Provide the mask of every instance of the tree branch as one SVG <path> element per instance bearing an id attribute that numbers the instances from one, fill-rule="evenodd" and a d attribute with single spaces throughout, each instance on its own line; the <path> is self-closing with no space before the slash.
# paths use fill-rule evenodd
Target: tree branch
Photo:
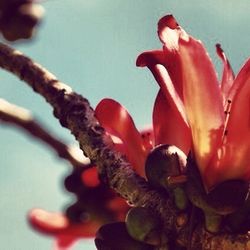
<path id="1" fill-rule="evenodd" d="M 37 139 L 38 139 L 46 144 L 56 152 L 59 157 L 66 160 L 75 168 L 86 166 L 90 164 L 89 158 L 79 157 L 79 148 L 73 146 L 69 146 L 64 143 L 49 132 L 39 121 L 32 117 L 31 113 L 25 109 L 12 104 L 3 99 L 0 98 L 0 122 L 6 123 L 17 126 L 25 131 L 30 135 Z"/>

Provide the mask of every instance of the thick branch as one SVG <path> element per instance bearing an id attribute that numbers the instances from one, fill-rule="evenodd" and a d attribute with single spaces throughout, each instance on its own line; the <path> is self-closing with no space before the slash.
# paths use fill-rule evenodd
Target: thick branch
<path id="1" fill-rule="evenodd" d="M 43 126 L 41 124 L 39 121 L 32 117 L 31 113 L 27 110 L 23 108 L 19 107 L 8 102 L 3 99 L 0 99 L 0 122 L 2 122 L 14 125 L 22 129 L 35 138 L 45 143 L 57 153 L 59 157 L 64 159 L 71 163 L 72 166 L 76 168 L 89 165 L 90 163 L 88 158 L 85 158 L 79 155 L 79 148 L 73 146 L 69 146 L 64 143 L 53 135 Z"/>

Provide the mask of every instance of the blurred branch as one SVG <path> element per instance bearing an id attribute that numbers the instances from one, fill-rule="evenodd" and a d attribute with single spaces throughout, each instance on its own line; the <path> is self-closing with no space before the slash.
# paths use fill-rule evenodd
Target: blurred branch
<path id="1" fill-rule="evenodd" d="M 79 167 L 86 166 L 90 163 L 88 159 L 81 156 L 79 158 L 79 148 L 73 146 L 69 146 L 53 136 L 49 131 L 42 126 L 39 121 L 32 117 L 31 113 L 25 109 L 12 104 L 0 98 L 0 123 L 3 122 L 9 124 L 14 125 L 22 129 L 35 138 L 45 143 L 56 152 L 58 156 L 70 162 L 72 166 L 76 168 Z"/>

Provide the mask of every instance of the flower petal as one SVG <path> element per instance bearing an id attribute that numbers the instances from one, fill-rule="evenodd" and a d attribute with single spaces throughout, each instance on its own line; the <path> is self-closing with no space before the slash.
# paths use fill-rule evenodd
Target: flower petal
<path id="1" fill-rule="evenodd" d="M 222 139 L 224 120 L 224 114 L 222 102 L 222 98 L 219 87 L 217 76 L 211 61 L 203 45 L 198 41 L 190 37 L 188 41 L 181 39 L 179 43 L 180 47 L 180 53 L 182 65 L 184 102 L 189 122 L 192 132 L 193 143 L 195 155 L 198 165 L 202 175 L 211 157 L 214 153 Z"/>
<path id="2" fill-rule="evenodd" d="M 187 123 L 185 112 L 183 105 L 183 93 L 181 69 L 181 64 L 179 54 L 179 40 L 181 36 L 184 40 L 188 38 L 188 36 L 182 28 L 178 25 L 176 21 L 172 15 L 167 15 L 160 19 L 158 23 L 158 34 L 160 39 L 164 46 L 162 51 L 158 50 L 154 51 L 150 51 L 142 53 L 137 59 L 136 66 L 146 66 L 150 69 L 161 89 L 164 94 L 168 100 L 173 110 L 176 110 L 179 116 Z"/>
<path id="3" fill-rule="evenodd" d="M 187 156 L 191 147 L 191 133 L 190 129 L 176 113 L 171 107 L 168 101 L 165 97 L 161 90 L 159 92 L 156 98 L 153 113 L 153 122 L 155 137 L 155 145 L 164 144 L 174 145 L 181 149 Z"/>
<path id="4" fill-rule="evenodd" d="M 161 50 L 155 50 L 153 51 L 147 51 L 139 55 L 136 62 L 136 65 L 140 67 L 144 67 L 146 66 L 150 69 L 158 83 L 160 87 L 161 87 L 163 83 L 158 81 L 159 77 L 158 78 L 157 73 L 154 68 L 157 64 L 163 65 L 167 70 L 178 94 L 182 100 L 182 83 L 181 74 L 179 74 L 180 70 L 180 61 L 177 53 L 175 51 L 174 53 Z"/>
<path id="5" fill-rule="evenodd" d="M 221 180 L 236 179 L 244 179 L 248 181 L 250 180 L 250 111 L 249 99 L 250 93 L 250 60 L 248 60 L 239 73 L 236 78 L 232 88 L 229 94 L 231 105 L 230 111 L 224 137 L 222 146 L 218 152 L 217 158 L 215 158 L 212 165 L 213 169 L 210 171 L 217 171 L 218 178 L 217 182 L 220 182 Z"/>
<path id="6" fill-rule="evenodd" d="M 220 44 L 216 44 L 216 51 L 218 55 L 221 59 L 224 65 L 224 66 L 221 83 L 221 89 L 223 97 L 224 103 L 226 103 L 228 97 L 229 91 L 233 83 L 234 79 L 234 74 L 230 64 L 223 50 L 222 49 Z"/>
<path id="7" fill-rule="evenodd" d="M 71 223 L 66 216 L 60 213 L 56 213 L 48 212 L 44 210 L 40 209 L 33 209 L 28 215 L 28 220 L 31 226 L 36 230 L 42 233 L 55 236 L 56 237 L 62 235 L 66 235 L 71 236 L 76 238 L 92 237 L 94 236 L 98 228 L 103 224 L 96 221 L 87 221 L 79 224 L 75 223 Z"/>
<path id="8" fill-rule="evenodd" d="M 174 53 L 161 50 L 156 50 L 152 51 L 147 51 L 139 55 L 137 59 L 136 64 L 138 67 L 143 67 L 147 66 L 151 71 L 158 83 L 160 87 L 164 84 L 160 81 L 161 82 L 158 82 L 159 76 L 158 78 L 157 73 L 154 68 L 157 64 L 163 65 L 166 69 L 175 87 L 176 91 L 180 97 L 181 101 L 183 99 L 182 92 L 182 77 L 180 73 L 181 69 L 181 66 L 178 53 L 174 52 Z"/>
<path id="9" fill-rule="evenodd" d="M 183 39 L 188 37 L 188 36 L 184 30 L 180 27 L 173 15 L 166 15 L 159 20 L 158 25 L 158 35 L 160 39 L 164 46 L 164 49 L 168 50 L 166 51 L 171 51 L 173 52 L 179 50 L 179 38 L 182 37 Z"/>
<path id="10" fill-rule="evenodd" d="M 175 80 L 176 84 L 173 84 L 172 80 L 167 70 L 170 67 L 166 64 L 167 60 L 165 57 L 163 52 L 161 53 L 158 51 L 153 51 L 151 52 L 146 52 L 141 54 L 137 59 L 137 66 L 143 66 L 147 65 L 151 71 L 160 87 L 162 91 L 172 108 L 172 109 L 176 111 L 177 116 L 179 116 L 181 120 L 187 124 L 186 116 L 181 96 L 178 94 L 182 92 L 182 83 L 179 78 L 181 72 L 174 72 L 181 67 L 171 67 L 176 69 L 172 72 L 172 78 Z M 177 64 L 172 63 L 172 66 L 176 66 Z M 175 88 L 179 86 L 179 92 L 177 88 Z"/>
<path id="11" fill-rule="evenodd" d="M 177 22 L 172 15 L 166 15 L 159 20 L 158 25 L 158 35 L 160 39 L 163 44 L 163 49 L 165 56 L 165 61 L 162 65 L 166 68 L 174 85 L 177 92 L 182 101 L 183 99 L 182 75 L 180 74 L 181 70 L 181 64 L 179 54 L 179 38 L 185 39 L 183 40 L 188 39 L 188 35 Z"/>
<path id="12" fill-rule="evenodd" d="M 248 59 L 243 66 L 240 71 L 237 75 L 229 92 L 228 99 L 229 101 L 233 101 L 236 94 L 245 84 L 246 80 L 247 82 L 249 78 L 250 66 L 250 59 Z"/>
<path id="13" fill-rule="evenodd" d="M 136 128 L 132 118 L 129 114 L 126 109 L 117 102 L 111 99 L 103 99 L 97 106 L 95 110 L 95 115 L 100 123 L 106 130 L 110 134 L 116 136 L 122 140 L 123 144 L 126 148 L 126 155 L 131 164 L 140 175 L 145 176 L 144 165 L 146 157 L 146 151 L 143 145 L 142 139 L 140 134 Z"/>
<path id="14" fill-rule="evenodd" d="M 44 210 L 40 209 L 32 209 L 28 215 L 28 218 L 29 222 L 33 228 L 43 233 L 47 234 L 51 234 L 53 235 L 63 231 L 63 230 L 69 226 L 69 222 L 67 218 L 63 215 L 59 213 L 50 213 Z"/>

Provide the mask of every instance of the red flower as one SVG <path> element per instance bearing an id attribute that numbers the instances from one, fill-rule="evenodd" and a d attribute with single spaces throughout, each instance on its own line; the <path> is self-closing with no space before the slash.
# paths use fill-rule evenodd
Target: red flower
<path id="1" fill-rule="evenodd" d="M 158 34 L 164 49 L 145 52 L 137 58 L 137 66 L 147 66 L 151 71 L 160 87 L 155 103 L 153 113 L 153 129 L 154 145 L 166 143 L 175 145 L 187 154 L 190 150 L 197 163 L 205 187 L 208 191 L 220 182 L 232 179 L 250 180 L 250 127 L 249 123 L 250 111 L 249 101 L 250 89 L 250 59 L 246 63 L 235 78 L 229 63 L 222 49 L 217 44 L 217 52 L 224 64 L 223 76 L 220 84 L 210 57 L 202 43 L 188 35 L 178 24 L 171 14 L 162 18 L 158 24 Z M 148 149 L 144 145 L 132 119 L 124 108 L 115 101 L 109 99 L 105 99 L 97 106 L 96 115 L 101 124 L 108 132 L 121 140 L 120 150 L 126 154 L 128 159 L 139 173 L 143 175 L 144 164 Z"/>

